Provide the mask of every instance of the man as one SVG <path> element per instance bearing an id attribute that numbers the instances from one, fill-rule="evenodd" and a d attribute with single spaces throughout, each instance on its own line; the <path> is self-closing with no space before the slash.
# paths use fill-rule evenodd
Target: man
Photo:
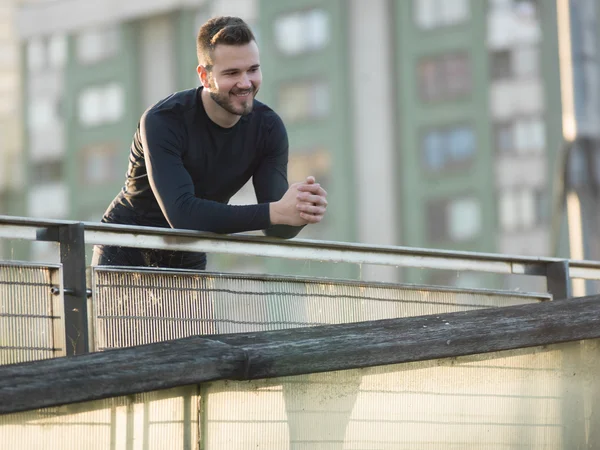
<path id="1" fill-rule="evenodd" d="M 196 230 L 220 233 L 231 233 L 261 230 L 268 236 L 291 238 L 297 235 L 303 226 L 321 222 L 327 207 L 326 192 L 312 177 L 288 187 L 287 177 L 288 145 L 287 133 L 281 119 L 272 109 L 255 99 L 262 82 L 258 47 L 252 32 L 242 19 L 232 17 L 217 17 L 204 24 L 198 33 L 197 48 L 199 64 L 197 70 L 201 83 L 201 87 L 175 93 L 153 105 L 142 116 L 132 143 L 125 185 L 104 214 L 102 222 Z M 151 250 L 96 245 L 92 265 L 148 266 L 204 270 L 207 256 L 203 253 Z M 252 178 L 257 200 L 257 205 L 232 206 L 226 203 Z"/>

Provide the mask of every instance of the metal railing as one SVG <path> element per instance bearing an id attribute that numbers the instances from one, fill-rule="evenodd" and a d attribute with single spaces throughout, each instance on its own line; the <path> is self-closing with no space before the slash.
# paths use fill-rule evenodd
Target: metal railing
<path id="1" fill-rule="evenodd" d="M 85 245 L 100 244 L 145 248 L 256 256 L 341 263 L 365 264 L 426 269 L 481 272 L 509 275 L 528 275 L 546 277 L 547 289 L 554 299 L 571 298 L 571 278 L 600 280 L 600 262 L 469 252 L 425 249 L 396 246 L 379 246 L 338 242 L 295 239 L 289 241 L 253 235 L 222 235 L 183 230 L 58 220 L 44 220 L 18 217 L 0 216 L 0 238 L 55 242 L 59 244 L 64 283 L 60 288 L 64 297 L 64 308 L 67 345 L 67 354 L 79 354 L 87 352 L 90 347 L 86 331 L 88 318 L 87 299 L 91 292 L 86 283 L 86 268 Z"/>

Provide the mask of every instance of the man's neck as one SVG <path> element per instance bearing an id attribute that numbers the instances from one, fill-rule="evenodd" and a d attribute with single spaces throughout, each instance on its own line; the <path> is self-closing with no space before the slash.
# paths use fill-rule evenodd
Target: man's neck
<path id="1" fill-rule="evenodd" d="M 227 111 L 217 104 L 210 96 L 210 92 L 203 88 L 201 92 L 201 97 L 205 111 L 210 119 L 211 120 L 218 125 L 224 128 L 231 128 L 240 120 L 241 116 L 232 114 Z"/>

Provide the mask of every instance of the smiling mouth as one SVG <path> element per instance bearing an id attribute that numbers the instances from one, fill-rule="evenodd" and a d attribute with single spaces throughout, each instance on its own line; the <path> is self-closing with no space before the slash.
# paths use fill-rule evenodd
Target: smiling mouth
<path id="1" fill-rule="evenodd" d="M 242 98 L 250 96 L 252 93 L 251 89 L 250 91 L 241 92 L 237 93 L 233 93 L 234 96 L 238 97 L 242 97 Z"/>

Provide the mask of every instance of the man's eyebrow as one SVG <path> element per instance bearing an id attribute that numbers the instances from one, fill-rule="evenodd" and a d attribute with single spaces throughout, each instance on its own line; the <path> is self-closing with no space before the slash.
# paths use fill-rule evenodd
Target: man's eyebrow
<path id="1" fill-rule="evenodd" d="M 221 69 L 221 73 L 233 72 L 237 72 L 241 70 L 238 68 L 227 68 L 222 70 Z M 249 67 L 251 68 L 248 69 L 255 69 L 260 67 L 260 64 L 255 64 Z"/>

